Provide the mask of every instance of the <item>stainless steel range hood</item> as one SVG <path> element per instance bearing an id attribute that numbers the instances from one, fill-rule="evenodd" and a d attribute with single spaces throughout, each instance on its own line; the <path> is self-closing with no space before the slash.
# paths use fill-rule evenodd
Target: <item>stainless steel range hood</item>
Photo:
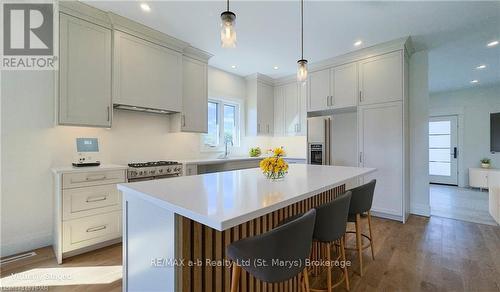
<path id="1" fill-rule="evenodd" d="M 115 104 L 113 105 L 114 109 L 125 110 L 134 111 L 151 113 L 158 114 L 170 114 L 177 113 L 177 112 L 165 110 L 149 108 L 144 107 L 125 105 L 119 104 Z"/>

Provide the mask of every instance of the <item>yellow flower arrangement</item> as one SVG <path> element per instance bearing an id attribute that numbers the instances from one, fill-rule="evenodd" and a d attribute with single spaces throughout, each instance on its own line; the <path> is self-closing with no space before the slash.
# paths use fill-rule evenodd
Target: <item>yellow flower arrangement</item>
<path id="1" fill-rule="evenodd" d="M 284 177 L 288 171 L 288 163 L 282 158 L 285 154 L 283 148 L 276 148 L 272 150 L 273 156 L 266 158 L 261 161 L 259 165 L 265 176 L 270 179 L 278 179 Z"/>

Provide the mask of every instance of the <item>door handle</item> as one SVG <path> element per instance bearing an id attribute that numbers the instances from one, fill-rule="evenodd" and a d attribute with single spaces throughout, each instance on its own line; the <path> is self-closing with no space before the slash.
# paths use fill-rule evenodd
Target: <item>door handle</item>
<path id="1" fill-rule="evenodd" d="M 455 160 L 458 156 L 458 152 L 457 147 L 454 147 L 453 156 Z"/>

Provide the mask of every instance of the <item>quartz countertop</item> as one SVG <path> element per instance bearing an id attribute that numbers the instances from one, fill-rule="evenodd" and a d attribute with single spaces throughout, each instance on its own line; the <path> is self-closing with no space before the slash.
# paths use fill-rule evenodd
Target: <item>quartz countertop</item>
<path id="1" fill-rule="evenodd" d="M 52 172 L 56 174 L 63 173 L 68 173 L 87 172 L 98 171 L 117 170 L 121 170 L 128 169 L 127 165 L 106 164 L 102 164 L 98 166 L 93 166 L 77 167 L 71 166 L 55 167 L 51 168 Z"/>
<path id="2" fill-rule="evenodd" d="M 352 179 L 374 172 L 374 168 L 364 168 L 299 164 L 292 164 L 289 169 L 289 173 L 284 179 L 277 181 L 267 180 L 258 168 L 231 171 L 139 182 L 119 184 L 117 188 L 129 196 L 138 197 L 170 211 L 220 231 L 230 228 L 333 188 L 339 186 Z"/>

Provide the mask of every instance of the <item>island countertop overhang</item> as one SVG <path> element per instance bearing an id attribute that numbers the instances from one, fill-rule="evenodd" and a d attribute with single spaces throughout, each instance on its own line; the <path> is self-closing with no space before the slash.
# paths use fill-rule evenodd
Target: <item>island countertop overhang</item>
<path id="1" fill-rule="evenodd" d="M 258 168 L 214 173 L 124 184 L 119 184 L 118 189 L 127 195 L 143 199 L 155 205 L 220 231 L 225 230 L 256 218 L 346 183 L 350 180 L 374 172 L 374 168 L 349 167 L 297 164 L 290 166 L 289 173 L 282 181 L 271 181 L 265 178 Z"/>

